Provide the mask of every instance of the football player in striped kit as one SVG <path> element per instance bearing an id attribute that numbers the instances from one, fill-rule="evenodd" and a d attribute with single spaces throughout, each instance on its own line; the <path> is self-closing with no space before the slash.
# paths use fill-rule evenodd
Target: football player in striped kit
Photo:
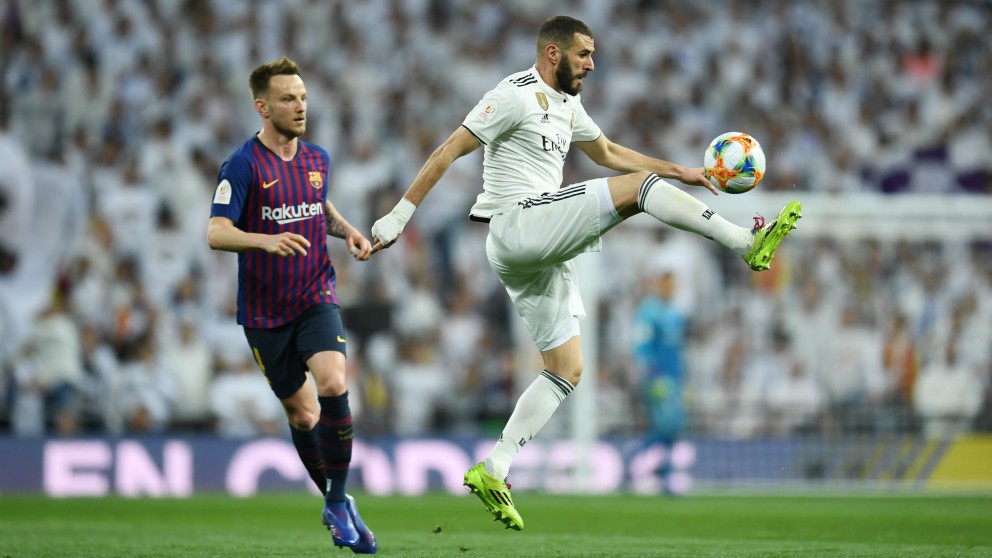
<path id="1" fill-rule="evenodd" d="M 583 22 L 563 15 L 546 20 L 537 33 L 537 61 L 530 69 L 507 76 L 475 106 L 451 136 L 432 153 L 396 207 L 372 226 L 373 253 L 393 245 L 418 205 L 455 160 L 484 146 L 483 190 L 470 212 L 470 219 L 490 224 L 486 255 L 541 352 L 545 368 L 521 395 L 497 443 L 486 459 L 466 472 L 464 484 L 481 499 L 488 510 L 509 528 L 521 530 L 525 524 L 513 504 L 505 478 L 517 451 L 538 432 L 580 380 L 583 366 L 578 323 L 585 315 L 572 259 L 581 253 L 600 250 L 602 235 L 625 219 L 643 212 L 668 225 L 704 236 L 740 254 L 753 270 L 766 270 L 780 241 L 793 229 L 802 209 L 799 202 L 790 202 L 772 224 L 743 227 L 730 223 L 700 201 L 663 180 L 669 178 L 718 193 L 701 168 L 689 168 L 650 157 L 610 141 L 585 111 L 580 96 L 582 81 L 593 69 L 594 37 Z M 561 187 L 564 161 L 572 142 L 597 164 L 626 174 Z"/>
<path id="2" fill-rule="evenodd" d="M 213 201 L 207 235 L 211 249 L 238 252 L 237 322 L 242 325 L 254 358 L 286 411 L 294 444 L 313 481 L 326 495 L 322 518 L 337 546 L 349 547 L 356 553 L 376 553 L 376 539 L 360 517 L 354 499 L 344 491 L 351 460 L 353 432 L 346 380 L 346 338 L 335 288 L 335 272 L 327 248 L 327 235 L 343 239 L 354 258 L 367 261 L 372 249 L 369 240 L 341 216 L 328 198 L 329 154 L 322 148 L 300 139 L 306 130 L 307 92 L 297 65 L 286 57 L 260 66 L 252 72 L 249 82 L 255 108 L 262 120 L 262 128 L 231 155 L 221 169 Z"/>

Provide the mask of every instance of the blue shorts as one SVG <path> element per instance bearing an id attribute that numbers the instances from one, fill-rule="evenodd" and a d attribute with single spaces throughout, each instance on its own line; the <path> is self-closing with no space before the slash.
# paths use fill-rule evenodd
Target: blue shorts
<path id="1" fill-rule="evenodd" d="M 346 339 L 339 306 L 331 304 L 317 304 L 307 309 L 293 321 L 273 329 L 244 328 L 245 335 L 257 363 L 267 379 L 272 390 L 279 399 L 285 399 L 296 393 L 303 385 L 306 379 L 307 366 L 306 361 L 320 351 L 336 351 L 346 355 Z"/>

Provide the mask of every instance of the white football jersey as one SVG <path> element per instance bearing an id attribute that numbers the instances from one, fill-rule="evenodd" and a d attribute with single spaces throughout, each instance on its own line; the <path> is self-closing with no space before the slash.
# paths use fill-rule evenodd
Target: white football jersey
<path id="1" fill-rule="evenodd" d="M 534 66 L 528 70 L 513 74 L 504 79 L 479 102 L 462 123 L 485 146 L 483 168 L 483 189 L 470 213 L 480 217 L 490 217 L 523 200 L 559 189 L 563 178 L 564 161 L 572 141 L 594 141 L 601 135 L 601 131 L 584 110 L 579 97 L 557 92 L 543 81 Z"/>

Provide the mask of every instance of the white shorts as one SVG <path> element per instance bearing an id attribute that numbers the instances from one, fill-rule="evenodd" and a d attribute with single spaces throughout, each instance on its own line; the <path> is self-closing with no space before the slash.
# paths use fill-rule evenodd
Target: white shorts
<path id="1" fill-rule="evenodd" d="M 602 178 L 565 187 L 555 192 L 526 200 L 503 213 L 492 217 L 486 246 L 489 262 L 506 289 L 518 313 L 523 319 L 538 348 L 542 351 L 553 349 L 579 334 L 578 321 L 585 316 L 574 265 L 571 260 L 581 253 L 601 250 L 601 235 L 621 221 L 611 200 L 606 179 Z"/>

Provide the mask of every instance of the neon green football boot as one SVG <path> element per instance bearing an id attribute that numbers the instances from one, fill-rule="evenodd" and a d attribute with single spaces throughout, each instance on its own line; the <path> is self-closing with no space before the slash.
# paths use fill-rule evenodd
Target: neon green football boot
<path id="1" fill-rule="evenodd" d="M 743 257 L 752 270 L 760 271 L 769 269 L 776 250 L 782 239 L 789 235 L 792 230 L 797 228 L 796 222 L 801 218 L 802 204 L 798 201 L 791 201 L 783 208 L 776 220 L 765 227 L 763 218 L 755 216 L 755 225 L 753 230 L 754 240 L 751 250 Z"/>
<path id="2" fill-rule="evenodd" d="M 472 493 L 477 495 L 495 519 L 504 523 L 508 529 L 513 529 L 519 531 L 523 529 L 524 525 L 522 518 L 515 509 L 509 491 L 509 487 L 505 482 L 490 475 L 484 468 L 484 464 L 480 462 L 468 470 L 465 474 L 463 483 Z"/>

